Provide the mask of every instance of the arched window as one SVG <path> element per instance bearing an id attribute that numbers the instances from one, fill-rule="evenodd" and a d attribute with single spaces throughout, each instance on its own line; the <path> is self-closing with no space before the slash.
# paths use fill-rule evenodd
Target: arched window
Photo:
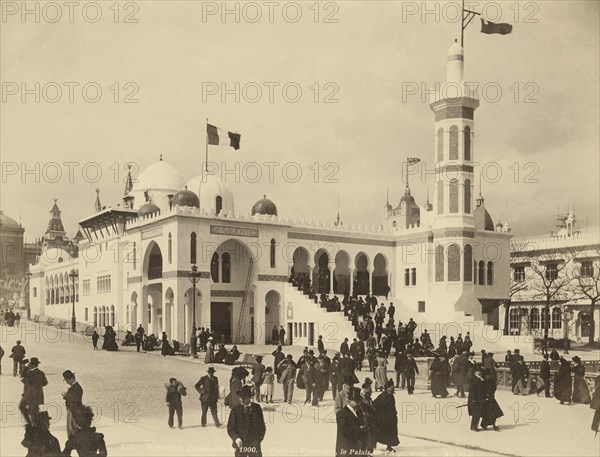
<path id="1" fill-rule="evenodd" d="M 477 274 L 478 270 L 477 265 L 477 261 L 474 260 L 473 263 L 473 283 L 476 284 L 477 284 Z"/>
<path id="2" fill-rule="evenodd" d="M 466 244 L 464 248 L 464 281 L 472 281 L 472 267 L 473 263 L 472 256 L 472 248 L 470 244 Z"/>
<path id="3" fill-rule="evenodd" d="M 270 246 L 270 266 L 271 268 L 275 268 L 276 264 L 276 243 L 275 239 L 271 239 Z"/>
<path id="4" fill-rule="evenodd" d="M 555 306 L 552 310 L 552 329 L 561 329 L 562 327 L 562 313 L 560 308 Z"/>
<path id="5" fill-rule="evenodd" d="M 466 179 L 464 183 L 464 213 L 470 214 L 471 212 L 471 184 L 470 180 Z"/>
<path id="6" fill-rule="evenodd" d="M 168 235 L 168 261 L 170 265 L 172 262 L 172 236 L 170 232 Z"/>
<path id="7" fill-rule="evenodd" d="M 217 253 L 215 252 L 212 257 L 211 262 L 211 277 L 213 281 L 213 282 L 218 283 L 219 281 L 219 257 Z"/>
<path id="8" fill-rule="evenodd" d="M 437 161 L 443 161 L 444 159 L 444 132 L 443 128 L 439 128 L 437 132 Z"/>
<path id="9" fill-rule="evenodd" d="M 460 281 L 460 247 L 456 244 L 451 244 L 448 248 L 447 252 L 448 274 L 448 281 Z"/>
<path id="10" fill-rule="evenodd" d="M 449 209 L 450 213 L 458 213 L 458 181 L 455 177 L 450 181 L 449 188 Z"/>
<path id="11" fill-rule="evenodd" d="M 450 127 L 449 150 L 449 160 L 458 160 L 458 127 L 454 125 Z"/>
<path id="12" fill-rule="evenodd" d="M 115 310 L 114 305 L 111 305 L 110 314 L 110 320 L 111 324 L 109 325 L 114 326 L 115 324 Z"/>
<path id="13" fill-rule="evenodd" d="M 148 324 L 151 324 L 152 320 L 152 305 L 150 304 L 147 305 L 148 319 Z"/>
<path id="14" fill-rule="evenodd" d="M 230 257 L 229 253 L 226 252 L 222 254 L 222 282 L 225 283 L 230 283 L 231 281 L 231 268 Z"/>
<path id="15" fill-rule="evenodd" d="M 529 321 L 530 329 L 534 330 L 538 330 L 540 327 L 540 318 L 539 309 L 535 308 L 532 308 L 529 317 Z"/>
<path id="16" fill-rule="evenodd" d="M 444 281 L 444 247 L 440 244 L 436 245 L 435 258 L 435 278 L 436 282 L 440 282 Z"/>
<path id="17" fill-rule="evenodd" d="M 519 328 L 519 313 L 518 309 L 510 309 L 509 318 L 509 324 L 510 330 L 518 330 Z"/>
<path id="18" fill-rule="evenodd" d="M 541 319 L 542 329 L 550 328 L 550 315 L 548 310 L 544 307 L 541 311 Z"/>
<path id="19" fill-rule="evenodd" d="M 136 270 L 136 259 L 137 261 L 136 252 L 136 244 L 134 241 L 133 246 L 133 269 Z"/>
<path id="20" fill-rule="evenodd" d="M 93 311 L 94 315 L 93 319 L 94 327 L 97 327 L 98 325 L 98 310 L 96 306 L 95 306 Z"/>
<path id="21" fill-rule="evenodd" d="M 437 207 L 437 214 L 442 214 L 444 211 L 444 184 L 443 180 L 440 180 L 437 185 L 438 190 Z"/>
<path id="22" fill-rule="evenodd" d="M 190 236 L 190 263 L 192 264 L 196 264 L 196 233 L 192 232 Z"/>
<path id="23" fill-rule="evenodd" d="M 220 214 L 220 213 L 222 209 L 222 198 L 221 196 L 217 196 L 215 200 L 215 204 L 216 214 Z"/>
<path id="24" fill-rule="evenodd" d="M 480 261 L 479 263 L 478 274 L 479 280 L 478 284 L 481 285 L 485 285 L 485 263 L 484 261 Z"/>
<path id="25" fill-rule="evenodd" d="M 464 160 L 469 161 L 471 160 L 471 130 L 469 126 L 466 126 L 464 130 Z"/>
<path id="26" fill-rule="evenodd" d="M 55 297 L 54 290 L 53 288 L 50 292 L 50 304 L 54 304 Z"/>
<path id="27" fill-rule="evenodd" d="M 493 285 L 493 262 L 489 261 L 487 265 L 487 285 Z"/>

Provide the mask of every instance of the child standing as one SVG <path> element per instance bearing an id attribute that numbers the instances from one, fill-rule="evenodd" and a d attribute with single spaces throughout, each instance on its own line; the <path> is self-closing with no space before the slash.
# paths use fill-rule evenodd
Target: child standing
<path id="1" fill-rule="evenodd" d="M 264 398 L 265 403 L 273 403 L 274 381 L 274 375 L 272 367 L 268 366 L 270 367 L 266 367 L 265 371 L 262 376 L 261 385 L 260 390 L 261 388 L 261 400 Z"/>

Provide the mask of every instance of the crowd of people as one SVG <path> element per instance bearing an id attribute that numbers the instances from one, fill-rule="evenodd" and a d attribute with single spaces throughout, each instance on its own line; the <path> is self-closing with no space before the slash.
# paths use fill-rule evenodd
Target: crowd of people
<path id="1" fill-rule="evenodd" d="M 20 327 L 20 321 L 21 317 L 19 312 L 15 312 L 11 309 L 5 311 L 0 314 L 0 323 L 7 326 L 12 327 Z"/>

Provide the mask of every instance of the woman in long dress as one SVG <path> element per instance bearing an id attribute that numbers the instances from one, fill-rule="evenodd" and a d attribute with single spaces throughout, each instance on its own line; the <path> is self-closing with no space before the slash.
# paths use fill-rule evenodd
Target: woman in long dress
<path id="1" fill-rule="evenodd" d="M 439 354 L 435 353 L 434 360 L 430 368 L 431 376 L 431 390 L 433 397 L 441 396 L 443 398 L 449 395 L 445 385 L 445 378 L 444 374 L 445 372 L 444 363 L 440 359 Z"/>
<path id="2" fill-rule="evenodd" d="M 574 356 L 572 361 L 576 364 L 572 367 L 572 371 L 574 375 L 573 385 L 573 389 L 572 402 L 575 403 L 590 404 L 591 400 L 589 390 L 585 381 L 585 367 L 578 356 Z"/>
<path id="3" fill-rule="evenodd" d="M 496 380 L 493 373 L 490 369 L 485 369 L 483 372 L 484 381 L 483 382 L 483 396 L 482 413 L 481 426 L 485 429 L 491 425 L 495 431 L 500 430 L 496 424 L 496 420 L 504 415 L 500 407 L 495 398 L 496 384 Z"/>
<path id="4" fill-rule="evenodd" d="M 380 388 L 383 392 L 388 381 L 387 372 L 387 359 L 384 357 L 382 352 L 379 352 L 377 358 L 377 366 L 374 373 L 375 383 L 375 389 L 377 392 Z"/>
<path id="5" fill-rule="evenodd" d="M 214 349 L 213 338 L 209 336 L 207 344 L 207 348 L 205 356 L 205 363 L 208 364 L 214 363 L 215 359 L 214 353 Z"/>
<path id="6" fill-rule="evenodd" d="M 572 389 L 571 370 L 569 362 L 565 359 L 561 357 L 560 361 L 561 363 L 560 367 L 555 379 L 555 397 L 559 400 L 561 405 L 567 403 L 571 402 L 572 393 Z"/>
<path id="7" fill-rule="evenodd" d="M 396 406 L 394 396 L 394 383 L 392 379 L 387 382 L 384 390 L 373 402 L 373 406 L 375 410 L 377 422 L 377 430 L 376 437 L 377 441 L 387 446 L 386 451 L 395 451 L 392 446 L 396 446 L 400 444 L 398 437 L 398 423 Z"/>

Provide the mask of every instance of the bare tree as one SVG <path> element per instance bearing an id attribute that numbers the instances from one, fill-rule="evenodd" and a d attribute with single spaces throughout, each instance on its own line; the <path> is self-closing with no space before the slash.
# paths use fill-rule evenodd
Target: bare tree
<path id="1" fill-rule="evenodd" d="M 590 327 L 589 340 L 590 344 L 594 342 L 595 336 L 595 324 L 594 313 L 596 304 L 600 301 L 600 263 L 590 260 L 591 265 L 584 266 L 583 264 L 578 267 L 573 269 L 574 279 L 571 288 L 577 299 L 585 299 L 589 300 Z M 596 258 L 600 257 L 600 247 L 596 247 L 591 257 Z"/>
<path id="2" fill-rule="evenodd" d="M 504 324 L 504 334 L 507 335 L 510 333 L 509 325 L 510 321 L 510 310 L 513 299 L 513 297 L 517 297 L 523 292 L 527 292 L 530 288 L 531 275 L 526 268 L 522 277 L 518 278 L 516 273 L 518 268 L 525 265 L 521 262 L 520 264 L 517 256 L 527 248 L 527 244 L 522 241 L 511 239 L 510 244 L 511 257 L 510 272 L 510 284 L 509 295 L 510 299 L 504 302 L 505 309 Z"/>
<path id="3" fill-rule="evenodd" d="M 574 278 L 572 270 L 572 262 L 573 256 L 571 250 L 551 251 L 540 249 L 534 244 L 529 244 L 525 246 L 519 246 L 513 253 L 513 261 L 516 263 L 520 262 L 525 264 L 531 275 L 531 281 L 527 281 L 530 289 L 530 295 L 533 300 L 540 300 L 544 302 L 543 326 L 544 330 L 543 343 L 543 351 L 547 353 L 549 333 L 550 305 L 563 303 L 566 299 L 568 290 Z"/>

